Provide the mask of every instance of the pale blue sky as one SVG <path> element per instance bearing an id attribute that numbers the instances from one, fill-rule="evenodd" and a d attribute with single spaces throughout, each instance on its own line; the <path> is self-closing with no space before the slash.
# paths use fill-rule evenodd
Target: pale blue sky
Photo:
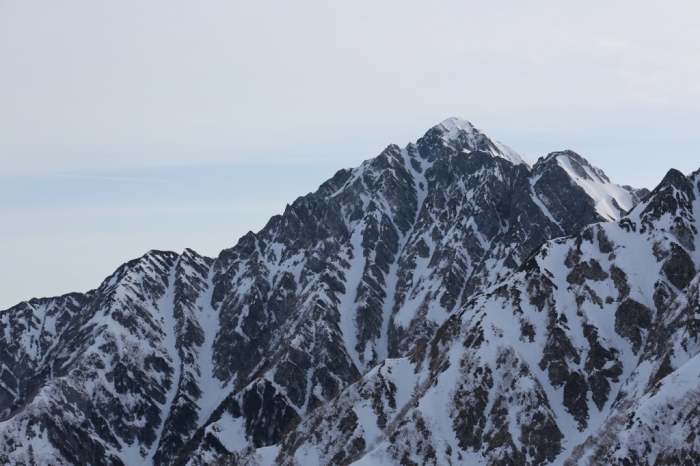
<path id="1" fill-rule="evenodd" d="M 600 167 L 616 182 L 651 188 L 671 166 L 687 173 L 700 167 L 700 8 L 693 1 L 582 2 L 430 2 L 400 1 L 316 2 L 52 1 L 19 2 L 0 0 L 0 310 L 28 298 L 92 289 L 122 263 L 153 248 L 180 251 L 188 246 L 208 256 L 233 245 L 247 230 L 257 230 L 296 197 L 313 190 L 339 168 L 355 166 L 393 142 L 403 146 L 449 116 L 466 117 L 491 136 L 536 159 L 551 151 L 572 148 Z"/>

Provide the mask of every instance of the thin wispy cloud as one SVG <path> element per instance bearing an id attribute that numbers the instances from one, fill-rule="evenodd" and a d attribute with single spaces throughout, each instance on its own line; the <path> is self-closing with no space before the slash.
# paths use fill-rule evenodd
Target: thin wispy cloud
<path id="1" fill-rule="evenodd" d="M 175 180 L 151 178 L 131 177 L 114 176 L 70 174 L 52 173 L 26 173 L 26 172 L 14 176 L 31 177 L 35 177 L 40 178 L 44 177 L 51 178 L 69 178 L 78 179 L 95 180 L 114 181 L 133 182 L 156 183 L 175 183 Z"/>
<path id="2" fill-rule="evenodd" d="M 3 217 L 0 225 L 6 222 L 10 223 L 15 220 L 25 218 L 40 218 L 44 219 L 55 218 L 65 219 L 70 218 L 77 218 L 132 217 L 183 216 L 232 214 L 243 214 L 261 211 L 281 211 L 285 208 L 283 203 L 265 202 L 240 202 L 232 201 L 225 203 L 206 203 L 148 204 L 131 204 L 88 206 L 74 206 L 54 208 L 11 209 L 3 211 Z"/>
<path id="3" fill-rule="evenodd" d="M 211 1 L 205 4 L 162 0 L 109 2 L 37 0 L 33 2 L 0 2 L 0 43 L 9 45 L 0 48 L 0 222 L 3 226 L 0 245 L 0 300 L 7 306 L 21 299 L 94 286 L 93 279 L 110 271 L 90 267 L 115 266 L 152 247 L 191 248 L 213 254 L 232 245 L 249 230 L 256 231 L 296 197 L 313 191 L 339 169 L 356 166 L 393 143 L 402 146 L 417 139 L 430 127 L 451 116 L 465 117 L 490 136 L 535 159 L 555 150 L 574 149 L 619 183 L 652 189 L 669 167 L 688 173 L 698 168 L 700 141 L 700 4 L 696 1 L 659 1 L 523 2 L 444 1 L 326 2 L 310 0 L 301 4 Z M 87 269 L 80 281 L 63 279 L 67 262 L 74 270 Z"/>
<path id="4" fill-rule="evenodd" d="M 334 3 L 311 1 L 302 6 L 280 3 L 272 10 L 265 4 L 209 1 L 206 6 L 158 1 L 97 3 L 80 0 L 68 4 L 40 1 L 40 9 L 26 2 L 0 2 L 0 43 L 13 44 L 0 51 L 0 171 L 99 171 L 264 159 L 279 152 L 280 158 L 303 162 L 298 154 L 326 154 L 331 158 L 391 143 L 404 144 L 431 125 L 451 116 L 464 116 L 498 139 L 500 133 L 543 131 L 558 133 L 578 127 L 595 139 L 594 129 L 632 125 L 650 133 L 697 127 L 700 118 L 699 69 L 700 43 L 700 5 L 696 2 L 594 2 L 583 4 L 547 1 L 504 6 L 486 2 L 368 2 Z M 529 150 L 510 138 L 504 142 L 527 154 Z"/>

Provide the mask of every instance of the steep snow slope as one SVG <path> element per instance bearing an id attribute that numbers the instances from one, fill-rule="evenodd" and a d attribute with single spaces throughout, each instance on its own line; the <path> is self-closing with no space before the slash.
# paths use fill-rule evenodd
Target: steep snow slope
<path id="1" fill-rule="evenodd" d="M 5 463 L 82 464 L 137 464 L 152 456 L 160 457 L 160 446 L 177 441 L 173 431 L 184 427 L 169 423 L 170 417 L 179 415 L 178 423 L 197 421 L 199 409 L 196 402 L 202 395 L 194 381 L 206 377 L 197 363 L 197 353 L 204 340 L 204 333 L 199 325 L 203 320 L 193 298 L 207 286 L 204 281 L 211 260 L 200 257 L 188 249 L 182 256 L 154 251 L 123 266 L 87 297 L 70 296 L 72 308 L 59 314 L 54 312 L 65 298 L 30 301 L 1 314 L 7 345 L 18 336 L 30 341 L 20 343 L 15 358 L 34 369 L 33 386 L 17 390 L 8 410 L 12 411 L 0 425 L 3 434 L 2 451 Z M 53 339 L 53 345 L 41 354 L 25 352 L 39 342 Z M 19 311 L 27 317 L 22 323 L 13 319 Z M 58 333 L 56 323 L 66 330 Z"/>
<path id="2" fill-rule="evenodd" d="M 644 202 L 618 222 L 589 225 L 576 235 L 547 242 L 506 280 L 473 297 L 459 312 L 452 315 L 427 345 L 418 345 L 407 358 L 385 361 L 331 402 L 315 411 L 286 436 L 278 448 L 277 463 L 358 464 L 685 464 L 697 463 L 699 447 L 697 414 L 700 404 L 698 392 L 698 271 L 700 239 L 695 224 L 700 208 L 700 175 L 685 176 L 673 169 Z M 257 452 L 248 452 L 244 459 L 255 461 Z"/>
<path id="3" fill-rule="evenodd" d="M 424 137 L 402 149 L 394 145 L 354 170 L 341 170 L 315 192 L 298 199 L 257 234 L 250 233 L 214 260 L 187 250 L 182 255 L 154 251 L 123 266 L 94 291 L 22 303 L 0 314 L 2 369 L 0 376 L 0 459 L 11 464 L 51 462 L 57 464 L 166 464 L 214 460 L 230 450 L 275 445 L 290 428 L 365 374 L 383 377 L 393 358 L 422 352 L 444 322 L 473 297 L 509 275 L 545 240 L 575 232 L 589 223 L 618 217 L 635 199 L 628 191 L 610 183 L 603 173 L 572 152 L 553 154 L 533 165 L 510 148 L 493 141 L 464 120 L 449 119 L 428 131 Z"/>
<path id="4" fill-rule="evenodd" d="M 442 140 L 447 144 L 462 148 L 461 150 L 486 152 L 498 157 L 502 157 L 516 165 L 524 164 L 531 168 L 533 163 L 528 157 L 497 141 L 494 141 L 487 137 L 482 131 L 475 127 L 468 121 L 457 117 L 453 117 L 442 122 L 438 127 L 443 130 Z"/>

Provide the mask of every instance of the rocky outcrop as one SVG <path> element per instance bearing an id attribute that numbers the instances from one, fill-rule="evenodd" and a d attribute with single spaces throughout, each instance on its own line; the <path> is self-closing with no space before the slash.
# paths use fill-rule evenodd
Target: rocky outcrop
<path id="1" fill-rule="evenodd" d="M 154 251 L 121 267 L 93 292 L 24 302 L 0 314 L 0 411 L 0 457 L 5 463 L 102 464 L 204 464 L 221 458 L 268 454 L 275 444 L 285 446 L 278 463 L 321 447 L 323 460 L 342 465 L 381 449 L 395 461 L 434 462 L 446 455 L 457 462 L 472 458 L 541 464 L 562 457 L 568 433 L 560 421 L 565 418 L 587 433 L 631 368 L 623 355 L 642 351 L 661 309 L 686 289 L 695 277 L 694 180 L 673 175 L 631 214 L 612 226 L 590 224 L 619 219 L 640 200 L 641 192 L 613 184 L 604 173 L 571 151 L 553 153 L 532 165 L 515 151 L 493 140 L 464 120 L 448 119 L 405 148 L 392 145 L 357 168 L 339 171 L 315 192 L 297 199 L 257 233 L 249 233 L 213 260 L 186 249 L 182 254 Z M 651 302 L 638 296 L 637 269 L 622 261 L 629 234 L 653 239 L 658 279 Z M 453 443 L 433 428 L 430 408 L 420 407 L 452 372 L 458 383 L 439 396 L 450 401 Z M 593 308 L 621 324 L 587 324 L 585 337 L 576 329 Z M 469 357 L 447 351 L 462 339 Z M 331 447 L 325 433 L 337 432 L 345 441 Z M 562 263 L 552 273 L 544 264 L 547 256 Z M 371 427 L 362 413 L 374 413 Z M 500 345 L 501 338 L 519 343 Z"/>
<path id="2" fill-rule="evenodd" d="M 586 226 L 577 234 L 544 243 L 512 276 L 470 298 L 437 331 L 428 343 L 416 346 L 408 357 L 388 361 L 301 422 L 275 447 L 277 464 L 303 463 L 305 458 L 317 458 L 320 464 L 349 464 L 362 457 L 360 464 L 691 464 L 698 455 L 698 388 L 700 340 L 698 279 L 695 275 L 679 289 L 665 264 L 682 254 L 695 272 L 700 264 L 696 239 L 690 246 L 681 246 L 669 232 L 680 214 L 691 232 L 700 211 L 698 174 L 681 180 L 673 174 L 621 221 Z M 377 393 L 371 405 L 382 409 L 365 409 L 360 389 L 388 377 L 397 390 Z M 345 445 L 360 434 L 365 448 L 347 461 L 326 454 L 336 445 Z M 341 431 L 332 424 L 333 412 L 354 413 L 352 429 Z M 658 289 L 675 290 L 666 301 L 657 302 Z M 677 202 L 661 201 L 655 196 L 672 196 Z M 679 185 L 693 187 L 691 191 L 671 190 Z M 245 458 L 253 458 L 260 453 L 252 452 Z"/>

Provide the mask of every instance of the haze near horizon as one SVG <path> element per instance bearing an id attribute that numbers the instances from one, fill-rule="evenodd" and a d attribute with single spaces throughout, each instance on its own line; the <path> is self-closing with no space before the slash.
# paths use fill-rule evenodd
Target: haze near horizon
<path id="1" fill-rule="evenodd" d="M 0 0 L 0 225 L 0 310 L 27 299 L 94 288 L 119 265 L 152 249 L 182 250 L 187 246 L 209 256 L 234 245 L 245 232 L 258 229 L 297 197 L 312 191 L 339 169 L 358 165 L 392 143 L 404 146 L 447 117 L 460 116 L 471 121 L 485 133 L 535 160 L 555 150 L 572 149 L 606 172 L 614 182 L 652 189 L 670 167 L 687 173 L 699 168 L 700 79 L 700 8 L 694 2 L 595 2 L 579 7 L 550 2 L 511 4 L 394 2 L 338 4 L 308 2 L 302 5 L 163 2 L 99 4 L 83 1 L 18 3 Z"/>

